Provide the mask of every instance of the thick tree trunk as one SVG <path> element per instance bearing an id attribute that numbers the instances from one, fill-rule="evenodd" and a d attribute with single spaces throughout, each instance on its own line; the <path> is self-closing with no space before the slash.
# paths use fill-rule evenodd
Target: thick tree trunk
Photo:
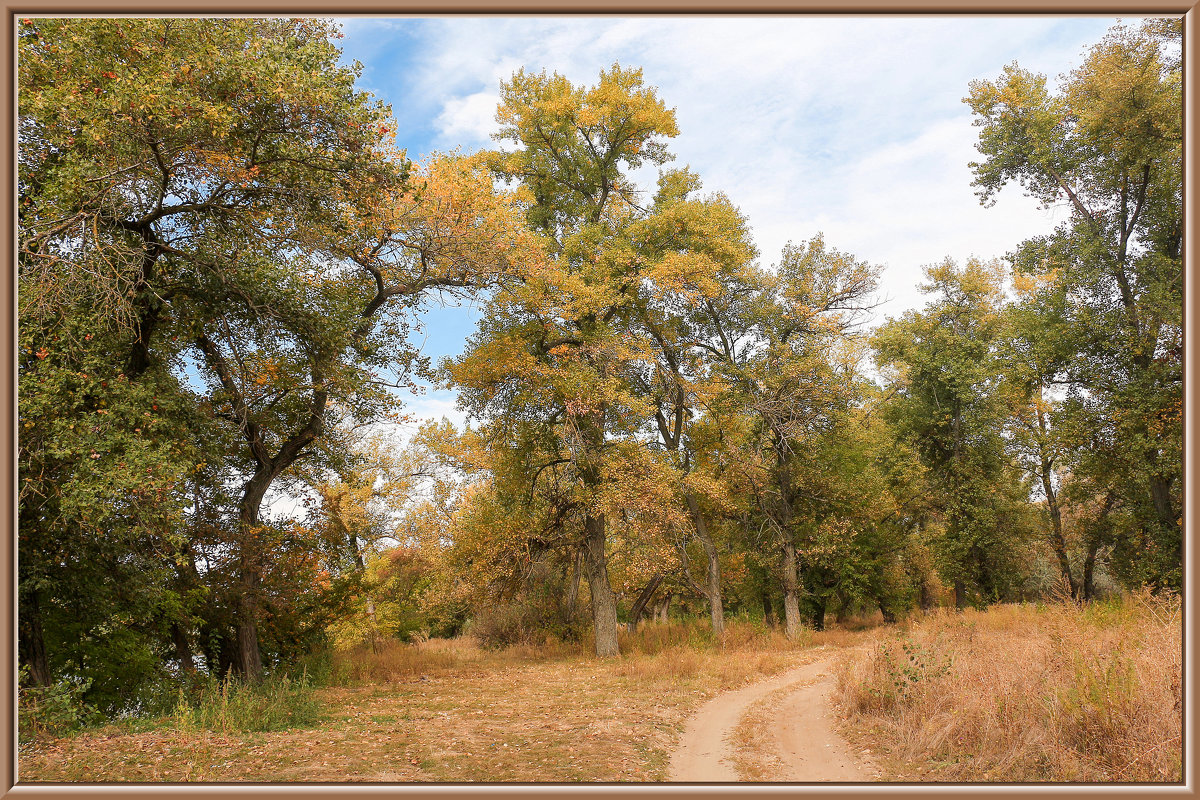
<path id="1" fill-rule="evenodd" d="M 848 600 L 842 592 L 837 592 L 836 594 L 838 601 L 837 611 L 835 615 L 835 622 L 838 624 L 844 624 L 849 618 L 851 609 Z M 880 602 L 881 610 L 883 604 Z"/>
<path id="2" fill-rule="evenodd" d="M 674 593 L 668 592 L 661 600 L 656 603 L 654 615 L 657 622 L 666 624 L 669 620 L 669 610 Z"/>
<path id="3" fill-rule="evenodd" d="M 1081 591 L 1082 595 L 1082 601 L 1086 603 L 1094 599 L 1095 595 L 1094 582 L 1094 571 L 1096 556 L 1099 549 L 1099 541 L 1095 539 L 1088 543 L 1083 566 L 1082 587 Z"/>
<path id="4" fill-rule="evenodd" d="M 635 633 L 637 628 L 638 623 L 646 607 L 661 583 L 664 577 L 661 573 L 656 573 L 639 594 L 630 612 L 629 620 L 627 624 L 627 630 L 631 633 Z"/>
<path id="5" fill-rule="evenodd" d="M 954 582 L 954 591 L 955 607 L 957 611 L 963 611 L 967 604 L 965 584 L 961 579 Z"/>
<path id="6" fill-rule="evenodd" d="M 1171 485 L 1170 481 L 1161 477 L 1155 476 L 1150 479 L 1151 495 L 1156 514 L 1163 529 L 1178 534 L 1180 529 L 1180 520 L 1174 508 L 1175 505 L 1170 490 Z"/>
<path id="7" fill-rule="evenodd" d="M 797 560 L 795 546 L 789 541 L 783 544 L 782 582 L 783 592 L 784 623 L 785 633 L 790 640 L 798 637 L 801 627 L 797 573 Z"/>
<path id="8" fill-rule="evenodd" d="M 36 590 L 28 591 L 28 600 L 20 613 L 19 636 L 21 663 L 29 668 L 29 675 L 33 685 L 41 687 L 50 685 L 50 675 L 44 637 L 38 594 Z"/>
<path id="9" fill-rule="evenodd" d="M 933 608 L 936 603 L 936 599 L 933 593 L 930 589 L 928 582 L 925 578 L 921 578 L 919 586 L 919 605 L 923 611 L 927 611 Z"/>
<path id="10" fill-rule="evenodd" d="M 617 635 L 617 619 L 615 598 L 608 576 L 605 549 L 606 539 L 604 518 L 587 514 L 584 520 L 584 566 L 590 590 L 596 653 L 598 657 L 610 657 L 620 655 Z"/>

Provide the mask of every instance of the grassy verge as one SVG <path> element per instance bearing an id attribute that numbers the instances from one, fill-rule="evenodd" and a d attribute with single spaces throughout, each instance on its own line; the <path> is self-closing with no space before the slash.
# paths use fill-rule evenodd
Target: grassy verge
<path id="1" fill-rule="evenodd" d="M 986 612 L 945 613 L 925 618 L 877 644 L 866 657 L 846 664 L 839 673 L 839 701 L 849 715 L 851 738 L 865 748 L 881 745 L 885 780 L 980 781 L 1160 782 L 1181 780 L 1181 725 L 1182 631 L 1179 600 L 1139 596 L 1120 602 L 1094 604 L 1081 611 L 1072 606 L 1038 607 L 998 607 Z"/>
<path id="2" fill-rule="evenodd" d="M 201 726 L 179 713 L 147 731 L 114 725 L 24 749 L 19 758 L 20 781 L 351 781 L 374 782 L 459 781 L 650 781 L 664 780 L 670 752 L 689 713 L 710 696 L 790 668 L 805 649 L 838 635 L 808 635 L 796 643 L 748 623 L 732 621 L 721 648 L 702 627 L 646 624 L 634 637 L 622 633 L 622 658 L 597 661 L 586 642 L 485 651 L 469 640 L 432 641 L 340 655 L 330 671 L 345 684 L 311 691 L 323 710 L 319 719 L 283 730 L 247 730 L 243 724 Z"/>

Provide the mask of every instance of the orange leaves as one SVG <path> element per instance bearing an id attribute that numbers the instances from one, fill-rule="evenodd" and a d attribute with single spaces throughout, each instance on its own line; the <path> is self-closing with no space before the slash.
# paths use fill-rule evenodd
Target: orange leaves
<path id="1" fill-rule="evenodd" d="M 482 156 L 436 155 L 423 164 L 414 165 L 409 184 L 412 188 L 395 194 L 373 217 L 355 219 L 355 225 L 376 240 L 376 244 L 366 243 L 364 247 L 378 262 L 388 264 L 401 280 L 409 271 L 417 271 L 428 281 L 438 277 L 483 285 L 501 276 L 537 263 L 542 259 L 543 246 L 525 227 L 523 209 L 512 192 L 498 191 Z"/>

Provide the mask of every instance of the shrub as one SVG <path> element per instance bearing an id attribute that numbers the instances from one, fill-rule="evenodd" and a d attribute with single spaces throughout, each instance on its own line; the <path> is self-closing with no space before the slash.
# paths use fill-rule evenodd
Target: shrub
<path id="1" fill-rule="evenodd" d="M 82 701 L 83 695 L 88 690 L 90 682 L 86 679 L 74 681 L 64 678 L 47 687 L 27 686 L 28 670 L 23 665 L 20 670 L 19 695 L 18 699 L 19 715 L 18 737 L 21 746 L 48 739 L 62 736 L 80 729 L 95 719 L 96 711 Z"/>
<path id="2" fill-rule="evenodd" d="M 563 610 L 551 604 L 540 603 L 535 599 L 524 598 L 498 604 L 477 610 L 471 619 L 466 632 L 477 639 L 480 645 L 486 649 L 501 649 L 518 645 L 540 646 L 552 641 L 579 641 L 584 628 L 583 620 L 579 617 L 567 618 Z"/>

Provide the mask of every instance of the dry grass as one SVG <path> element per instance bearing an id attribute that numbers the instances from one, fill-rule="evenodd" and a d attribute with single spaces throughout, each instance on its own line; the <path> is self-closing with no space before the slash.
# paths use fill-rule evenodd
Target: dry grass
<path id="1" fill-rule="evenodd" d="M 772 632 L 734 621 L 729 627 L 724 648 L 713 646 L 704 629 L 676 624 L 644 626 L 635 636 L 622 635 L 623 657 L 604 661 L 590 656 L 587 642 L 488 652 L 468 640 L 433 641 L 344 655 L 334 669 L 356 681 L 348 686 L 318 690 L 327 716 L 313 727 L 273 732 L 222 735 L 170 726 L 139 732 L 115 726 L 56 741 L 20 753 L 20 781 L 351 781 L 374 782 L 462 781 L 656 781 L 665 779 L 669 755 L 690 712 L 712 695 L 772 675 L 792 666 L 811 641 L 788 642 Z"/>
<path id="2" fill-rule="evenodd" d="M 1096 604 L 1082 611 L 1072 607 L 998 607 L 986 612 L 932 615 L 874 647 L 868 655 L 839 670 L 839 701 L 850 715 L 854 738 L 863 745 L 881 744 L 888 755 L 883 764 L 892 780 L 1131 782 L 1171 782 L 1181 780 L 1181 723 L 1182 629 L 1179 600 L 1139 596 L 1120 603 Z"/>

